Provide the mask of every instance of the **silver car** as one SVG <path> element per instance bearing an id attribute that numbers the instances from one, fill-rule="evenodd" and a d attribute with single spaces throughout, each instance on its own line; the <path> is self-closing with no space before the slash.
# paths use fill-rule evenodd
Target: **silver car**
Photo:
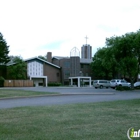
<path id="1" fill-rule="evenodd" d="M 132 85 L 125 80 L 123 79 L 113 79 L 110 81 L 111 87 L 112 88 L 116 88 L 116 86 L 123 86 L 130 87 Z"/>
<path id="2" fill-rule="evenodd" d="M 134 87 L 140 87 L 140 81 L 134 83 Z"/>
<path id="3" fill-rule="evenodd" d="M 109 88 L 110 86 L 110 81 L 106 80 L 94 80 L 93 82 L 93 86 L 96 88 L 103 88 L 104 87 Z"/>

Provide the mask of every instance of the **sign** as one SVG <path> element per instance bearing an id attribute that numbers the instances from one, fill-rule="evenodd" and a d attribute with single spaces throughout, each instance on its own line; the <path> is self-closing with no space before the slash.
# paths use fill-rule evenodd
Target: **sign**
<path id="1" fill-rule="evenodd" d="M 135 130 L 132 126 L 131 128 L 129 128 L 127 132 L 127 136 L 129 140 L 134 140 L 136 138 L 140 138 L 140 128 L 139 130 Z"/>

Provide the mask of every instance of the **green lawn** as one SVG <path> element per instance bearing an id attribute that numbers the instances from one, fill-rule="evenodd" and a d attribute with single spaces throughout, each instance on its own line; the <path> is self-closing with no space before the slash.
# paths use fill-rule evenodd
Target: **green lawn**
<path id="1" fill-rule="evenodd" d="M 128 140 L 127 135 L 127 131 L 130 127 L 134 127 L 136 129 L 140 129 L 140 99 L 135 99 L 137 100 L 121 101 L 108 102 L 96 103 L 79 104 L 69 105 L 48 106 L 38 107 L 24 107 L 9 109 L 4 109 L 0 110 L 0 140 Z"/>
<path id="2" fill-rule="evenodd" d="M 8 89 L 0 89 L 0 98 L 11 97 L 18 97 L 29 96 L 42 95 L 53 94 L 57 94 L 59 93 L 49 92 L 40 92 L 30 91 L 22 90 Z"/>

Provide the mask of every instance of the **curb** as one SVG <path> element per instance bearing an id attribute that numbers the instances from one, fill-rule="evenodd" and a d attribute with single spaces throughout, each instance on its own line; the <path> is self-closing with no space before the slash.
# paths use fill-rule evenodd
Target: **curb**
<path id="1" fill-rule="evenodd" d="M 16 99 L 29 98 L 43 97 L 47 97 L 48 95 L 48 97 L 53 96 L 63 96 L 76 95 L 115 95 L 115 93 L 86 93 L 88 94 L 84 93 L 83 94 L 81 93 L 82 94 L 78 93 L 80 94 L 76 93 L 70 94 L 71 93 L 65 94 L 61 94 L 63 93 L 59 94 L 50 94 L 46 95 L 48 94 L 44 95 L 40 95 L 26 96 L 20 96 L 10 97 L 6 97 L 0 98 L 0 100 L 5 100 L 12 99 Z"/>
<path id="2" fill-rule="evenodd" d="M 18 96 L 10 97 L 6 97 L 0 98 L 0 100 L 14 99 L 28 98 L 42 97 L 49 96 L 61 96 L 59 94 L 55 94 L 51 95 L 53 94 L 49 94 L 47 95 L 40 95 L 26 96 Z"/>

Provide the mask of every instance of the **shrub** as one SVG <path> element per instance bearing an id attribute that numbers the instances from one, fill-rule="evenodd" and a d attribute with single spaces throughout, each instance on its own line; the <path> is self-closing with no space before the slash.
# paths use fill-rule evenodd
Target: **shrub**
<path id="1" fill-rule="evenodd" d="M 5 80 L 1 75 L 0 77 L 0 87 L 4 87 L 4 80 Z"/>
<path id="2" fill-rule="evenodd" d="M 140 86 L 136 87 L 133 89 L 140 89 Z"/>
<path id="3" fill-rule="evenodd" d="M 117 86 L 116 89 L 117 90 L 122 91 L 126 90 L 130 90 L 130 87 Z"/>
<path id="4" fill-rule="evenodd" d="M 61 86 L 61 83 L 52 82 L 51 84 L 51 82 L 47 84 L 49 85 L 47 86 Z"/>

